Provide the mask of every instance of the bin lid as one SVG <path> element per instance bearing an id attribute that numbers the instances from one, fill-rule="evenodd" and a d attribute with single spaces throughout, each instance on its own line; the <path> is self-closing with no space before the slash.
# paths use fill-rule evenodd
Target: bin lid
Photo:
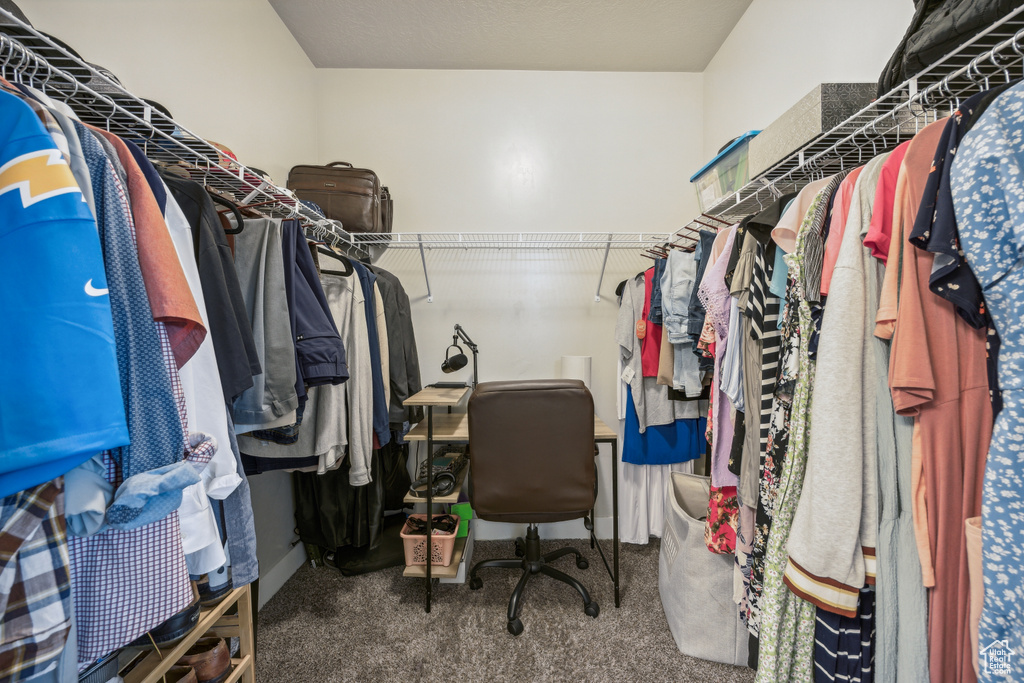
<path id="1" fill-rule="evenodd" d="M 734 140 L 725 148 L 718 153 L 715 157 L 698 170 L 695 174 L 690 177 L 690 183 L 694 182 L 734 149 L 739 145 L 750 140 L 761 132 L 760 130 L 751 130 L 739 136 Z"/>

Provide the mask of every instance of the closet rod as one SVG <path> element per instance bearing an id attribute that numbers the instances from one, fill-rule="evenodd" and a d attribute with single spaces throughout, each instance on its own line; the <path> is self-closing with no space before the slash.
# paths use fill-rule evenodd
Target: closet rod
<path id="1" fill-rule="evenodd" d="M 53 99 L 66 103 L 82 120 L 131 140 L 140 146 L 152 160 L 185 166 L 193 180 L 230 194 L 242 203 L 270 201 L 262 210 L 269 216 L 300 219 L 307 233 L 358 258 L 372 257 L 369 249 L 355 242 L 339 222 L 328 220 L 299 202 L 291 191 L 276 185 L 234 159 L 179 124 L 155 107 L 133 95 L 101 71 L 5 10 L 0 8 L 0 68 L 4 77 L 14 82 L 34 87 Z"/>
<path id="2" fill-rule="evenodd" d="M 984 31 L 836 126 L 788 155 L 738 190 L 726 196 L 688 224 L 687 228 L 700 228 L 702 217 L 732 223 L 764 209 L 777 198 L 800 189 L 811 181 L 845 169 L 851 169 L 913 137 L 924 126 L 954 111 L 962 100 L 987 87 L 992 79 L 1010 80 L 1012 76 L 1024 76 L 1024 6 L 1015 9 Z"/>
<path id="3" fill-rule="evenodd" d="M 567 250 L 590 249 L 643 249 L 673 241 L 675 233 L 577 232 L 426 232 L 420 233 L 364 234 L 353 235 L 355 241 L 365 246 L 386 246 L 392 249 L 486 249 L 507 250 L 548 249 Z"/>

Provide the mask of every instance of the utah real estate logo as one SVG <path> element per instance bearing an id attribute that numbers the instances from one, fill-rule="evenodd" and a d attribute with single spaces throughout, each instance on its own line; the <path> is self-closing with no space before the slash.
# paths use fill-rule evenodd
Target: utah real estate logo
<path id="1" fill-rule="evenodd" d="M 1010 663 L 1011 657 L 1018 653 L 1009 648 L 1007 639 L 1000 641 L 994 641 L 980 651 L 982 658 L 982 664 L 987 674 L 1006 675 L 1011 673 L 1011 668 Z"/>

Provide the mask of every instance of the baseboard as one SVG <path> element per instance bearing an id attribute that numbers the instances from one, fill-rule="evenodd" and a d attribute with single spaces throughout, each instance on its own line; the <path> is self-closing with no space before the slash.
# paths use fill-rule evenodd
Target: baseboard
<path id="1" fill-rule="evenodd" d="M 272 568 L 268 572 L 261 573 L 259 587 L 259 604 L 256 609 L 261 609 L 284 585 L 288 580 L 307 560 L 307 555 L 303 543 L 298 543 Z"/>
<path id="2" fill-rule="evenodd" d="M 475 536 L 477 541 L 500 540 L 512 540 L 519 536 L 525 535 L 527 525 L 484 521 L 478 519 L 473 521 L 476 526 Z M 580 519 L 570 521 L 539 524 L 539 531 L 541 539 L 584 539 L 589 538 L 589 533 Z M 612 517 L 596 518 L 595 529 L 596 534 L 599 539 L 611 539 L 613 534 Z"/>

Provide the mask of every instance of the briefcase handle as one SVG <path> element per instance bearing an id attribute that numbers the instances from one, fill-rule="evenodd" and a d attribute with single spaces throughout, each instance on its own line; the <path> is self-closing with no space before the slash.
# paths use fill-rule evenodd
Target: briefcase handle
<path id="1" fill-rule="evenodd" d="M 332 162 L 327 165 L 328 167 L 341 166 L 352 168 L 353 166 L 351 163 L 338 161 L 336 162 Z"/>

